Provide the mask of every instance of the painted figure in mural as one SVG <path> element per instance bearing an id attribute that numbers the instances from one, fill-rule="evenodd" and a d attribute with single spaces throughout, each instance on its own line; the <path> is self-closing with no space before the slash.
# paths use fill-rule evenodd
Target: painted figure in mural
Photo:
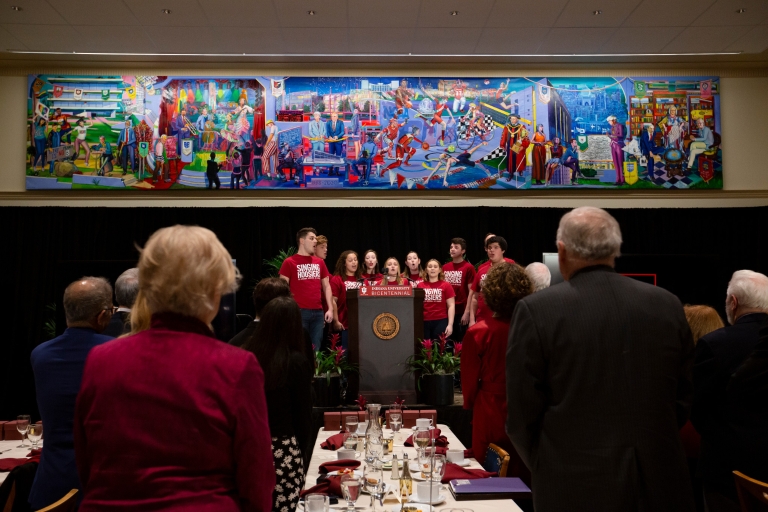
<path id="1" fill-rule="evenodd" d="M 359 156 L 361 148 L 361 122 L 359 116 L 359 108 L 354 108 L 352 117 L 349 124 L 348 129 L 349 138 L 353 139 L 354 143 L 355 151 L 355 155 Z"/>
<path id="2" fill-rule="evenodd" d="M 86 141 L 88 127 L 93 126 L 93 122 L 81 117 L 76 121 L 76 125 L 73 129 L 75 136 L 74 151 L 72 159 L 73 161 L 78 159 L 81 146 L 85 151 L 85 166 L 89 166 L 90 149 Z"/>
<path id="3" fill-rule="evenodd" d="M 285 179 L 285 170 L 287 169 L 290 171 L 287 179 L 294 180 L 301 177 L 301 173 L 297 164 L 296 158 L 293 151 L 287 142 L 284 142 L 280 150 L 278 157 L 278 174 L 281 180 Z"/>
<path id="4" fill-rule="evenodd" d="M 50 149 L 55 149 L 61 146 L 62 140 L 62 136 L 60 131 L 60 127 L 59 123 L 55 123 L 51 126 L 51 130 L 48 135 L 47 140 L 47 144 Z M 55 160 L 51 157 L 49 168 L 49 173 L 52 177 L 54 173 L 54 168 Z"/>
<path id="5" fill-rule="evenodd" d="M 433 128 L 436 125 L 440 126 L 441 132 L 437 143 L 442 146 L 445 144 L 445 139 L 447 124 L 443 118 L 443 114 L 446 113 L 451 117 L 451 121 L 455 121 L 453 115 L 448 105 L 448 100 L 445 96 L 438 99 L 431 95 L 427 90 L 422 88 L 425 95 L 435 101 L 434 113 L 432 119 L 427 121 Z"/>
<path id="6" fill-rule="evenodd" d="M 412 130 L 404 135 L 398 140 L 396 148 L 396 160 L 381 171 L 382 177 L 385 171 L 398 167 L 402 164 L 407 166 L 410 158 L 416 153 L 416 149 L 410 146 L 411 142 L 415 141 L 421 144 L 425 144 L 422 140 L 418 139 L 419 129 L 418 127 L 413 127 Z"/>
<path id="7" fill-rule="evenodd" d="M 363 181 L 363 185 L 367 187 L 372 165 L 373 167 L 373 158 L 378 149 L 374 141 L 374 135 L 370 132 L 367 137 L 367 141 L 362 145 L 361 150 L 358 154 L 358 158 L 351 163 L 351 170 L 359 176 L 360 176 L 360 172 L 358 166 L 363 164 L 366 165 L 364 175 L 362 175 Z"/>
<path id="8" fill-rule="evenodd" d="M 534 146 L 531 152 L 532 168 L 532 183 L 533 185 L 545 183 L 547 177 L 546 168 L 546 163 L 547 149 L 546 145 L 547 139 L 544 133 L 544 124 L 538 124 L 536 131 L 531 139 L 531 141 Z"/>
<path id="9" fill-rule="evenodd" d="M 127 172 L 129 162 L 134 173 L 136 170 L 136 137 L 130 120 L 126 120 L 124 127 L 120 132 L 117 143 L 118 143 L 121 165 L 124 176 Z"/>
<path id="10" fill-rule="evenodd" d="M 520 123 L 519 118 L 516 114 L 510 115 L 502 133 L 499 147 L 504 150 L 508 173 L 507 181 L 511 181 L 515 171 L 522 175 L 525 169 L 526 163 L 526 150 L 530 143 L 527 129 Z M 501 175 L 501 164 L 499 168 Z"/>
<path id="11" fill-rule="evenodd" d="M 33 170 L 36 170 L 38 160 L 40 163 L 40 172 L 42 172 L 45 162 L 45 156 L 47 140 L 46 132 L 47 132 L 48 121 L 44 118 L 40 116 L 36 116 L 33 121 L 33 139 L 35 150 L 35 156 L 33 164 Z"/>
<path id="12" fill-rule="evenodd" d="M 164 88 L 162 91 L 162 99 L 159 106 L 158 125 L 158 129 L 157 136 L 169 135 L 170 123 L 174 109 L 174 92 L 169 88 Z"/>
<path id="13" fill-rule="evenodd" d="M 207 144 L 206 139 L 206 135 L 205 133 L 207 129 L 206 125 L 208 121 L 212 120 L 212 117 L 209 113 L 209 108 L 207 104 L 204 104 L 201 108 L 200 114 L 195 122 L 195 126 L 197 130 L 198 134 L 198 148 L 209 149 L 211 148 L 206 146 Z"/>
<path id="14" fill-rule="evenodd" d="M 253 184 L 261 177 L 263 176 L 262 167 L 262 160 L 264 149 L 264 138 L 260 136 L 260 138 L 254 140 L 252 163 L 254 177 Z"/>
<path id="15" fill-rule="evenodd" d="M 469 118 L 469 123 L 467 131 L 467 135 L 479 134 L 483 131 L 477 123 L 484 117 L 482 113 L 475 103 L 470 103 L 468 113 L 467 111 L 466 117 Z"/>
<path id="16" fill-rule="evenodd" d="M 706 125 L 704 118 L 698 118 L 696 121 L 698 136 L 691 135 L 690 139 L 692 141 L 689 147 L 690 154 L 688 162 L 688 169 L 692 168 L 697 156 L 711 149 L 714 144 L 714 136 L 712 130 L 708 127 Z"/>
<path id="17" fill-rule="evenodd" d="M 181 147 L 181 140 L 190 138 L 196 129 L 188 117 L 186 107 L 182 107 L 182 108 L 174 123 L 174 127 L 178 136 L 179 151 Z"/>
<path id="18" fill-rule="evenodd" d="M 239 141 L 235 132 L 235 126 L 233 118 L 230 112 L 226 116 L 225 127 L 219 132 L 221 136 L 226 142 L 226 149 L 228 153 L 231 146 Z"/>
<path id="19" fill-rule="evenodd" d="M 325 151 L 325 140 L 327 137 L 326 128 L 326 124 L 322 122 L 320 112 L 317 111 L 313 113 L 313 121 L 310 122 L 308 128 L 309 137 L 313 151 Z"/>
<path id="20" fill-rule="evenodd" d="M 153 181 L 157 184 L 160 180 L 162 176 L 165 181 L 170 181 L 169 175 L 170 171 L 170 165 L 166 150 L 167 135 L 163 134 L 156 141 L 154 149 L 155 155 L 155 165 L 153 175 Z"/>
<path id="21" fill-rule="evenodd" d="M 326 134 L 328 139 L 329 153 L 336 156 L 341 157 L 343 149 L 344 127 L 344 123 L 338 119 L 338 113 L 332 112 L 330 120 L 326 122 Z M 329 175 L 339 175 L 339 167 L 334 167 L 329 170 Z"/>
<path id="22" fill-rule="evenodd" d="M 399 87 L 394 91 L 395 101 L 396 106 L 399 113 L 403 113 L 408 109 L 412 108 L 411 97 L 415 97 L 415 93 L 407 87 L 407 80 L 403 79 L 401 82 Z"/>
<path id="23" fill-rule="evenodd" d="M 499 87 L 496 92 L 495 97 L 496 100 L 498 101 L 502 100 L 507 89 L 510 81 L 508 78 L 506 82 L 501 82 Z"/>
<path id="24" fill-rule="evenodd" d="M 687 121 L 678 115 L 678 110 L 676 106 L 670 106 L 665 117 L 659 121 L 658 126 L 663 135 L 666 148 L 674 148 L 683 151 L 685 133 L 687 130 Z"/>
<path id="25" fill-rule="evenodd" d="M 238 148 L 241 156 L 241 169 L 244 186 L 247 186 L 250 180 L 250 171 L 253 152 L 253 146 L 251 142 L 247 141 L 243 146 Z"/>
<path id="26" fill-rule="evenodd" d="M 444 173 L 443 186 L 448 187 L 449 185 L 447 180 L 451 167 L 456 164 L 463 165 L 466 167 L 476 167 L 476 162 L 470 159 L 471 155 L 479 148 L 488 144 L 486 140 L 484 142 L 465 151 L 456 156 L 453 155 L 447 151 L 440 155 L 437 163 L 432 169 L 430 175 L 423 179 L 424 184 L 427 184 L 430 180 L 438 171 L 441 165 L 444 166 Z M 487 175 L 490 176 L 490 173 L 483 167 Z"/>
<path id="27" fill-rule="evenodd" d="M 549 182 L 554 172 L 561 162 L 561 159 L 565 149 L 562 145 L 559 137 L 553 137 L 551 147 L 548 147 L 549 158 L 546 162 L 546 181 Z"/>
<path id="28" fill-rule="evenodd" d="M 385 153 L 384 145 L 386 145 L 387 158 L 393 158 L 392 153 L 393 148 L 398 136 L 399 129 L 405 125 L 405 121 L 401 123 L 394 117 L 390 119 L 389 125 L 380 132 L 378 139 L 382 141 L 382 148 L 381 153 Z"/>
<path id="29" fill-rule="evenodd" d="M 71 136 L 72 128 L 68 120 L 70 115 L 63 114 L 61 108 L 56 108 L 53 115 L 50 121 L 60 123 L 61 127 L 60 131 L 62 139 L 62 142 L 66 136 L 67 143 L 71 143 Z"/>
<path id="30" fill-rule="evenodd" d="M 623 169 L 624 157 L 624 153 L 623 149 L 625 136 L 624 125 L 617 122 L 617 117 L 611 114 L 607 119 L 610 126 L 610 130 L 608 134 L 610 141 L 611 154 L 616 174 L 616 179 L 615 186 L 623 185 L 625 181 Z"/>
<path id="31" fill-rule="evenodd" d="M 262 138 L 264 134 L 265 126 L 264 105 L 263 100 L 258 99 L 257 95 L 257 102 L 254 107 L 253 122 L 252 137 L 254 141 Z"/>
<path id="32" fill-rule="evenodd" d="M 277 170 L 275 160 L 278 152 L 277 139 L 277 134 L 278 130 L 272 119 L 266 121 L 265 132 L 267 139 L 264 145 L 264 149 L 262 157 L 262 165 L 265 175 L 271 178 L 274 171 L 275 177 L 277 177 Z"/>
<path id="33" fill-rule="evenodd" d="M 153 137 L 153 130 L 143 118 L 138 126 L 134 127 L 137 144 L 143 142 L 147 142 L 147 148 L 151 148 Z M 136 177 L 140 180 L 144 180 L 144 173 L 147 167 L 147 157 L 143 157 L 139 155 L 137 156 L 138 162 L 138 166 L 140 174 Z"/>
<path id="34" fill-rule="evenodd" d="M 215 186 L 216 190 L 220 189 L 220 180 L 218 176 L 218 173 L 220 169 L 220 164 L 216 162 L 216 153 L 212 152 L 210 155 L 210 159 L 207 161 L 206 174 L 208 181 L 207 189 L 211 189 Z"/>
<path id="35" fill-rule="evenodd" d="M 251 126 L 246 115 L 254 113 L 254 109 L 247 104 L 247 97 L 245 89 L 242 89 L 238 102 L 237 108 L 233 111 L 233 115 L 236 116 L 234 121 L 235 127 L 234 131 L 242 145 L 249 140 L 249 133 Z"/>
<path id="36" fill-rule="evenodd" d="M 571 185 L 575 185 L 578 183 L 577 179 L 579 175 L 583 176 L 581 173 L 579 163 L 579 151 L 577 139 L 571 139 L 570 146 L 566 149 L 561 158 L 561 164 L 572 171 L 571 176 Z"/>
<path id="37" fill-rule="evenodd" d="M 109 172 L 111 173 L 114 157 L 111 144 L 107 141 L 103 135 L 99 137 L 99 144 L 95 145 L 90 149 L 101 152 L 100 164 L 98 173 L 96 174 L 102 176 Z"/>
<path id="38" fill-rule="evenodd" d="M 657 146 L 655 140 L 655 126 L 651 123 L 645 123 L 643 132 L 640 139 L 640 147 L 641 155 L 647 160 L 647 176 L 649 180 L 653 181 L 654 178 L 653 171 L 656 160 L 660 159 L 659 155 L 663 152 L 662 149 Z"/>
<path id="39" fill-rule="evenodd" d="M 236 149 L 232 155 L 230 162 L 232 168 L 230 176 L 230 190 L 240 190 L 240 180 L 242 176 L 242 156 Z"/>
<path id="40" fill-rule="evenodd" d="M 461 79 L 457 79 L 451 89 L 454 98 L 453 105 L 453 112 L 461 111 L 463 112 L 465 107 L 466 101 L 466 90 L 468 86 Z"/>

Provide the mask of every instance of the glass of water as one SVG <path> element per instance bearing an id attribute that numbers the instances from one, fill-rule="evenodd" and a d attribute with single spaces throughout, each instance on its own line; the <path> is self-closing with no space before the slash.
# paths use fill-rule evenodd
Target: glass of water
<path id="1" fill-rule="evenodd" d="M 383 471 L 380 465 L 373 463 L 365 466 L 363 479 L 364 479 L 365 490 L 371 495 L 373 504 L 373 511 L 376 511 L 376 501 L 381 500 L 384 494 L 385 486 L 383 475 Z"/>
<path id="2" fill-rule="evenodd" d="M 341 478 L 340 484 L 343 494 L 343 496 L 347 502 L 347 508 L 348 512 L 354 512 L 355 508 L 355 503 L 359 496 L 361 488 L 361 479 L 357 476 L 346 472 Z"/>
<path id="3" fill-rule="evenodd" d="M 17 420 L 16 427 L 18 432 L 22 435 L 22 441 L 21 445 L 17 446 L 17 448 L 25 448 L 27 445 L 24 444 L 24 437 L 26 433 L 27 435 L 28 430 L 31 420 L 31 415 L 18 415 Z"/>
<path id="4" fill-rule="evenodd" d="M 42 422 L 38 424 L 30 424 L 27 433 L 28 437 L 32 443 L 32 449 L 35 450 L 43 434 L 43 427 Z"/>

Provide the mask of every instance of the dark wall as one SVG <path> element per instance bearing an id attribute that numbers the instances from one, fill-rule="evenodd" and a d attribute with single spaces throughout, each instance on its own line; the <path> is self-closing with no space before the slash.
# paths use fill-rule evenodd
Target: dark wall
<path id="1" fill-rule="evenodd" d="M 408 250 L 417 250 L 424 264 L 430 257 L 446 260 L 451 237 L 461 236 L 469 242 L 468 258 L 473 262 L 483 258 L 482 241 L 488 231 L 504 236 L 510 244 L 506 255 L 523 264 L 541 260 L 541 252 L 555 252 L 554 240 L 558 221 L 566 209 L 546 208 L 500 208 L 480 207 L 444 208 L 88 208 L 8 207 L 0 209 L 2 238 L 2 288 L 7 296 L 0 313 L 4 332 L 0 342 L 0 419 L 14 418 L 18 414 L 37 414 L 29 356 L 32 349 L 45 340 L 43 325 L 47 317 L 46 304 L 61 301 L 64 283 L 86 272 L 88 261 L 94 261 L 92 273 L 119 272 L 139 255 L 134 245 L 143 245 L 151 233 L 161 227 L 179 223 L 200 225 L 212 229 L 237 261 L 243 280 L 237 298 L 239 312 L 253 313 L 249 295 L 254 284 L 264 273 L 263 260 L 276 254 L 279 249 L 295 245 L 295 231 L 310 225 L 329 238 L 328 266 L 332 271 L 339 253 L 350 248 L 361 254 L 370 247 L 378 252 L 380 262 L 393 255 L 402 262 Z M 625 262 L 618 262 L 618 270 L 659 272 L 659 283 L 690 303 L 709 303 L 721 310 L 727 282 L 733 270 L 745 268 L 767 273 L 765 234 L 768 227 L 768 208 L 624 209 L 610 211 L 623 227 Z"/>

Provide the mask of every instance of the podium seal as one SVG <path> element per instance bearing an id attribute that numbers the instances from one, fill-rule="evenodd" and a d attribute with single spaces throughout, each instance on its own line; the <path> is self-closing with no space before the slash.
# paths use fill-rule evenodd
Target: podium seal
<path id="1" fill-rule="evenodd" d="M 393 338 L 398 334 L 400 327 L 400 323 L 396 316 L 390 313 L 381 313 L 373 320 L 373 331 L 376 336 L 381 339 L 388 340 Z"/>

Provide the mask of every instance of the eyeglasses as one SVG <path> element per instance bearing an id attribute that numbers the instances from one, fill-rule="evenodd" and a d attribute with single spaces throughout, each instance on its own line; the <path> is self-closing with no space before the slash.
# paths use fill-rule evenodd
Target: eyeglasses
<path id="1" fill-rule="evenodd" d="M 113 315 L 117 312 L 118 308 L 119 307 L 113 306 L 112 307 L 104 308 L 103 311 L 108 311 Z"/>

